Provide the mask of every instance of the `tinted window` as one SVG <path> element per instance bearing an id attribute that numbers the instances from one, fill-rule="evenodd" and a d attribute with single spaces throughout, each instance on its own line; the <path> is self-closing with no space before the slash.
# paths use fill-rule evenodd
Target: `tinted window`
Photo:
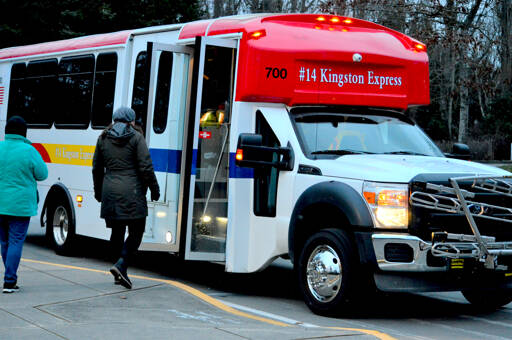
<path id="1" fill-rule="evenodd" d="M 153 124 L 153 128 L 156 133 L 164 133 L 166 126 L 168 113 L 171 82 L 172 72 L 173 52 L 163 51 L 160 56 L 157 83 Z"/>
<path id="2" fill-rule="evenodd" d="M 103 53 L 98 55 L 96 63 L 96 68 L 94 84 L 92 117 L 92 128 L 103 128 L 111 124 L 112 118 L 115 90 L 117 62 L 117 53 Z"/>
<path id="3" fill-rule="evenodd" d="M 24 106 L 23 116 L 30 127 L 50 127 L 53 121 L 53 113 L 55 110 L 55 87 L 57 79 L 57 59 L 31 61 L 27 67 L 26 77 L 24 82 L 23 99 L 23 108 Z"/>
<path id="4" fill-rule="evenodd" d="M 275 167 L 257 167 L 254 172 L 254 214 L 258 216 L 276 216 L 276 207 L 277 189 L 279 170 Z M 262 146 L 278 147 L 280 144 L 276 136 L 262 114 L 258 110 L 256 118 L 256 133 L 262 135 Z M 263 155 L 261 160 L 269 162 L 276 162 L 279 156 L 275 152 Z"/>
<path id="5" fill-rule="evenodd" d="M 134 80 L 133 88 L 132 101 L 132 108 L 136 113 L 136 119 L 141 119 L 144 125 L 147 115 L 147 105 L 145 101 L 146 77 L 147 72 L 146 67 L 146 57 L 147 53 L 145 51 L 139 53 L 136 60 Z"/>
<path id="6" fill-rule="evenodd" d="M 75 56 L 62 58 L 59 64 L 58 83 L 58 107 L 56 111 L 55 123 L 56 127 L 66 127 L 87 128 L 90 122 L 94 68 L 95 60 L 93 55 L 86 55 L 84 56 Z"/>
<path id="7" fill-rule="evenodd" d="M 25 103 L 24 92 L 24 88 L 26 72 L 26 63 L 18 63 L 12 65 L 11 72 L 11 76 L 9 90 L 8 113 L 8 118 L 16 115 L 20 116 L 24 116 L 25 109 L 24 105 Z"/>

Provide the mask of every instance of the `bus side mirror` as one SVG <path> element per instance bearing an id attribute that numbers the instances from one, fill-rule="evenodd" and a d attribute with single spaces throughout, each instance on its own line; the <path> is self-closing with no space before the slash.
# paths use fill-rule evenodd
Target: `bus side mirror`
<path id="1" fill-rule="evenodd" d="M 470 160 L 471 156 L 469 147 L 465 144 L 461 143 L 454 143 L 453 146 L 452 153 L 449 153 L 445 154 L 447 157 L 452 158 L 464 160 Z"/>
<path id="2" fill-rule="evenodd" d="M 289 171 L 293 170 L 294 158 L 294 154 L 290 144 L 286 147 L 275 147 L 263 146 L 263 139 L 260 134 L 242 133 L 239 137 L 237 145 L 237 151 L 235 157 L 236 165 L 240 167 L 258 168 L 263 167 L 275 167 L 281 170 L 285 170 Z M 273 156 L 277 153 L 277 159 Z M 269 158 L 273 161 L 268 161 Z"/>

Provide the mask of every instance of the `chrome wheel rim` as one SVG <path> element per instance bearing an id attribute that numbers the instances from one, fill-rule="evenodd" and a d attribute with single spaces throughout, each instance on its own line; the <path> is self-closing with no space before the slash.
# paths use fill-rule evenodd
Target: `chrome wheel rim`
<path id="1" fill-rule="evenodd" d="M 54 239 L 57 245 L 62 246 L 66 241 L 68 233 L 68 226 L 69 228 L 68 220 L 68 216 L 67 212 L 65 208 L 61 206 L 56 208 L 53 218 L 53 233 Z"/>
<path id="2" fill-rule="evenodd" d="M 309 290 L 314 298 L 318 301 L 324 303 L 332 301 L 340 291 L 342 279 L 342 268 L 340 258 L 334 249 L 327 245 L 318 245 L 311 254 L 307 262 L 306 277 Z"/>

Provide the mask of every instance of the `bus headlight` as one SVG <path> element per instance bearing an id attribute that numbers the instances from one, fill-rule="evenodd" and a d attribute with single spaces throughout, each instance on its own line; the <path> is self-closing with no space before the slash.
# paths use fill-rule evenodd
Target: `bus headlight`
<path id="1" fill-rule="evenodd" d="M 375 224 L 377 228 L 395 228 L 406 229 L 408 226 L 409 217 L 408 196 L 408 184 L 379 183 L 369 182 L 364 182 L 363 189 L 363 195 L 371 210 Z"/>

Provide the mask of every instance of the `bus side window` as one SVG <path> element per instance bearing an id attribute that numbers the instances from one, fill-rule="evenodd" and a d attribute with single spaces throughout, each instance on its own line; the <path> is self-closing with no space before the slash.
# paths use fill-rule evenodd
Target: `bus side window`
<path id="1" fill-rule="evenodd" d="M 157 82 L 154 113 L 153 120 L 153 126 L 154 132 L 159 134 L 164 132 L 166 128 L 168 114 L 172 72 L 173 60 L 173 52 L 163 51 L 162 52 L 159 59 L 159 64 Z"/>
<path id="2" fill-rule="evenodd" d="M 8 119 L 13 116 L 17 115 L 20 116 L 25 116 L 25 102 L 24 89 L 25 85 L 26 69 L 26 63 L 17 63 L 12 65 L 11 72 L 11 76 L 9 90 L 8 110 L 7 117 Z"/>
<path id="3" fill-rule="evenodd" d="M 276 217 L 276 207 L 277 189 L 279 170 L 274 167 L 262 167 L 254 169 L 254 215 L 261 216 Z M 262 135 L 262 146 L 278 147 L 280 144 L 276 136 L 259 110 L 256 115 L 256 133 Z M 274 153 L 266 159 L 261 159 L 270 162 L 277 160 L 278 155 Z"/>
<path id="4" fill-rule="evenodd" d="M 53 113 L 55 109 L 56 97 L 55 90 L 57 78 L 57 59 L 49 59 L 45 60 L 39 60 L 28 62 L 26 77 L 23 85 L 24 87 L 24 110 L 23 115 L 29 127 L 42 128 L 49 128 L 53 122 Z"/>
<path id="5" fill-rule="evenodd" d="M 132 108 L 136 114 L 136 119 L 142 119 L 142 123 L 144 124 L 143 129 L 145 131 L 145 126 L 147 114 L 147 107 L 144 99 L 145 95 L 146 81 L 146 69 L 147 55 L 146 51 L 142 51 L 137 55 L 135 69 L 135 70 L 132 99 Z"/>
<path id="6" fill-rule="evenodd" d="M 57 103 L 58 107 L 56 111 L 55 124 L 56 127 L 75 128 L 87 128 L 90 121 L 94 70 L 95 60 L 94 55 L 87 55 L 67 57 L 63 57 L 59 63 L 58 86 L 58 97 Z"/>
<path id="7" fill-rule="evenodd" d="M 117 53 L 113 52 L 108 53 L 100 53 L 97 58 L 94 80 L 93 100 L 93 104 L 91 122 L 93 128 L 103 129 L 111 123 L 113 110 L 115 90 L 117 65 L 118 61 Z"/>

